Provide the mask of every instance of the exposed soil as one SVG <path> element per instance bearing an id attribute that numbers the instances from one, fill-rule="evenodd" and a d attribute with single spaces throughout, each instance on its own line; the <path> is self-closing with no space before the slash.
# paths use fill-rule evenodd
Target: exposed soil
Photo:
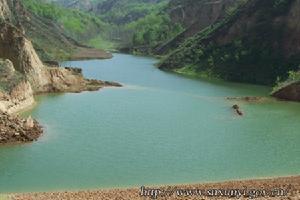
<path id="1" fill-rule="evenodd" d="M 90 48 L 79 47 L 77 51 L 71 56 L 71 60 L 76 60 L 93 59 L 108 59 L 112 58 L 112 54 L 103 50 L 98 49 Z"/>

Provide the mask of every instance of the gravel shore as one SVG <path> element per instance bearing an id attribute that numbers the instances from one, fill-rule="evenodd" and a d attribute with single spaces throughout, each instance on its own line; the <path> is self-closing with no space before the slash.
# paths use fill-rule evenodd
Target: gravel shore
<path id="1" fill-rule="evenodd" d="M 231 181 L 219 183 L 192 184 L 188 185 L 167 186 L 157 187 L 151 187 L 127 189 L 94 190 L 89 191 L 67 192 L 30 193 L 26 194 L 15 194 L 7 196 L 7 200 L 133 200 L 158 199 L 164 200 L 169 199 L 178 199 L 182 200 L 191 199 L 203 200 L 240 199 L 252 199 L 275 200 L 300 200 L 300 176 L 296 176 L 292 177 L 275 178 L 265 179 L 250 180 L 236 181 Z"/>

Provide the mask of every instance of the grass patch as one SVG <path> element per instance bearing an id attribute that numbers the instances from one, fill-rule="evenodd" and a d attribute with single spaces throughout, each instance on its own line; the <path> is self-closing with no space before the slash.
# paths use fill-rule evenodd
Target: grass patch
<path id="1" fill-rule="evenodd" d="M 117 49 L 118 45 L 115 43 L 114 42 L 103 39 L 104 38 L 100 35 L 96 36 L 96 37 L 89 40 L 88 43 L 89 46 L 94 47 L 100 49 L 108 50 L 111 51 L 115 51 Z"/>
<path id="2" fill-rule="evenodd" d="M 187 77 L 199 79 L 214 80 L 219 80 L 220 78 L 214 74 L 213 73 L 211 70 L 207 70 L 197 71 L 195 66 L 191 65 L 187 65 L 187 66 L 181 68 L 173 69 L 172 71 L 176 73 Z"/>

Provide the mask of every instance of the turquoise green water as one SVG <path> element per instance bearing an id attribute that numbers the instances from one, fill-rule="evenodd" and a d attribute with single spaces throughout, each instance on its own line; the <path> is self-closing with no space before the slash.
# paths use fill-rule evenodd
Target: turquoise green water
<path id="1" fill-rule="evenodd" d="M 127 187 L 132 186 L 203 182 L 260 177 L 295 175 L 300 174 L 300 104 L 296 103 L 278 102 L 271 100 L 258 104 L 240 103 L 245 113 L 244 117 L 237 117 L 230 107 L 235 103 L 224 99 L 228 96 L 267 95 L 270 88 L 222 82 L 208 82 L 189 79 L 160 71 L 153 66 L 156 60 L 119 54 L 115 54 L 114 59 L 101 61 L 95 60 L 70 62 L 64 64 L 83 68 L 86 77 L 117 81 L 124 84 L 124 88 L 107 88 L 97 92 L 86 92 L 79 94 L 67 94 L 43 96 L 38 97 L 39 103 L 30 113 L 41 122 L 45 128 L 45 133 L 38 142 L 20 146 L 0 147 L 0 192 L 12 192 L 96 188 Z"/>

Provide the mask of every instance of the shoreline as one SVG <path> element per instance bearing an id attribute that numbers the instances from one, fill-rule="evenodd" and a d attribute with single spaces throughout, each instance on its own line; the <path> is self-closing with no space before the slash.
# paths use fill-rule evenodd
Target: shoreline
<path id="1" fill-rule="evenodd" d="M 109 59 L 113 58 L 113 56 L 110 52 L 100 49 L 83 47 L 79 47 L 76 51 L 77 52 L 73 53 L 69 59 L 69 60 L 74 61 L 83 60 L 100 59 Z"/>
<path id="2" fill-rule="evenodd" d="M 274 200 L 291 199 L 300 199 L 300 175 L 295 175 L 297 176 L 265 178 L 259 178 L 243 180 L 236 180 L 216 182 L 211 182 L 184 184 L 153 186 L 146 186 L 142 189 L 142 184 L 140 187 L 100 189 L 91 189 L 72 191 L 68 190 L 53 192 L 39 192 L 7 194 L 7 195 L 5 200 L 61 200 L 69 199 L 76 200 L 90 199 L 103 200 L 107 199 L 126 200 L 153 199 L 211 199 L 215 200 L 220 199 L 237 199 L 237 197 L 229 196 L 222 196 L 214 195 L 210 196 L 209 190 L 239 190 L 241 191 L 246 188 L 250 190 L 256 190 L 257 199 L 270 199 Z M 202 191 L 206 191 L 206 194 L 202 193 L 197 195 L 194 193 L 185 194 L 184 192 L 193 190 Z M 249 193 L 245 193 L 245 196 L 241 195 L 239 199 L 249 199 Z M 258 191 L 268 191 L 264 196 L 261 192 L 258 196 Z M 275 194 L 275 190 L 281 191 L 282 193 Z M 272 191 L 273 196 L 270 195 L 269 191 Z M 140 195 L 144 192 L 144 196 Z M 152 193 L 149 192 L 151 188 Z M 171 191 L 175 193 L 170 194 Z"/>

